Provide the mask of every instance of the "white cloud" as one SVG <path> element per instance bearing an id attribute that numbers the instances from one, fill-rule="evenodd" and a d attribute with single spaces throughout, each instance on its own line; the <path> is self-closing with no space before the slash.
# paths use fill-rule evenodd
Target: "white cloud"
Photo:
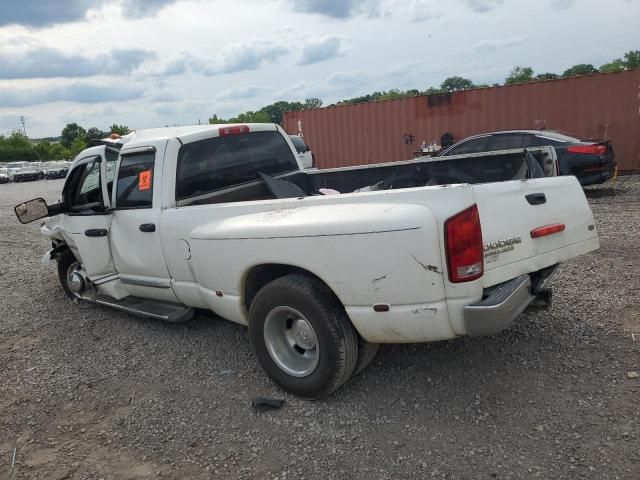
<path id="1" fill-rule="evenodd" d="M 370 16 L 376 16 L 380 14 L 380 10 L 381 0 L 291 0 L 294 9 L 301 12 L 317 14 L 338 19 L 345 19 L 362 14 Z"/>
<path id="2" fill-rule="evenodd" d="M 530 36 L 526 35 L 496 40 L 483 40 L 471 46 L 471 50 L 476 53 L 483 53 L 492 52 L 497 50 L 506 48 L 521 44 L 528 40 Z"/>
<path id="3" fill-rule="evenodd" d="M 302 47 L 302 54 L 299 63 L 301 65 L 307 65 L 321 62 L 335 58 L 342 55 L 342 45 L 344 38 L 333 35 L 310 40 Z"/>
<path id="4" fill-rule="evenodd" d="M 0 49 L 0 79 L 50 78 L 59 77 L 89 77 L 99 75 L 121 75 L 129 73 L 136 69 L 145 61 L 154 57 L 155 53 L 147 50 L 137 49 L 115 49 L 107 53 L 101 53 L 92 57 L 75 54 L 47 47 L 31 47 L 22 51 L 11 46 Z"/>
<path id="5" fill-rule="evenodd" d="M 270 88 L 264 86 L 256 85 L 248 85 L 243 85 L 224 90 L 217 94 L 215 98 L 219 100 L 232 99 L 241 99 L 252 98 L 257 96 L 270 90 Z"/>
<path id="6" fill-rule="evenodd" d="M 134 85 L 116 88 L 112 84 L 106 83 L 82 82 L 74 82 L 60 85 L 53 85 L 36 88 L 24 88 L 4 84 L 0 86 L 0 104 L 4 107 L 18 107 L 57 102 L 97 103 L 115 101 L 121 101 L 142 98 L 144 91 L 142 87 Z"/>
<path id="7" fill-rule="evenodd" d="M 575 0 L 551 0 L 550 4 L 552 8 L 559 10 L 565 10 L 570 8 L 575 2 Z"/>
<path id="8" fill-rule="evenodd" d="M 505 0 L 465 0 L 465 2 L 469 8 L 475 12 L 480 13 L 484 13 L 489 12 L 503 5 Z"/>

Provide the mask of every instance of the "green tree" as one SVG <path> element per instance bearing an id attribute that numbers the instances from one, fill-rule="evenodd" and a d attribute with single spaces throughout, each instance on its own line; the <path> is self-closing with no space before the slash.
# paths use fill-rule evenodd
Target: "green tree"
<path id="1" fill-rule="evenodd" d="M 83 139 L 86 135 L 86 130 L 82 127 L 75 123 L 71 123 L 66 125 L 62 131 L 61 136 L 61 142 L 64 147 L 69 148 L 75 139 L 79 137 Z"/>
<path id="2" fill-rule="evenodd" d="M 432 86 L 421 92 L 419 92 L 423 95 L 427 95 L 438 94 L 442 93 L 442 90 L 440 88 Z"/>
<path id="3" fill-rule="evenodd" d="M 50 159 L 55 160 L 59 160 L 68 159 L 72 157 L 71 153 L 60 143 L 52 143 L 50 150 Z"/>
<path id="4" fill-rule="evenodd" d="M 69 156 L 74 157 L 87 147 L 87 145 L 84 138 L 77 137 L 72 143 L 68 150 L 69 150 Z"/>
<path id="5" fill-rule="evenodd" d="M 633 69 L 640 68 L 640 50 L 633 50 L 635 51 L 630 51 L 624 54 L 624 65 L 626 69 Z"/>
<path id="6" fill-rule="evenodd" d="M 47 160 L 51 158 L 50 154 L 51 146 L 51 142 L 46 140 L 42 140 L 36 144 L 33 147 L 40 160 Z"/>
<path id="7" fill-rule="evenodd" d="M 279 101 L 272 104 L 268 105 L 264 107 L 260 110 L 268 115 L 271 123 L 281 124 L 284 112 L 291 111 L 296 111 L 301 110 L 305 108 L 303 103 L 299 102 L 293 102 Z"/>
<path id="8" fill-rule="evenodd" d="M 515 66 L 505 80 L 505 84 L 509 85 L 529 82 L 534 80 L 533 74 L 533 70 L 531 67 L 527 67 Z"/>
<path id="9" fill-rule="evenodd" d="M 21 130 L 16 130 L 9 135 L 8 137 L 0 136 L 0 161 L 8 162 L 9 161 L 28 161 L 37 160 L 38 156 L 33 146 Z"/>
<path id="10" fill-rule="evenodd" d="M 128 127 L 129 126 L 113 124 L 110 128 L 110 133 L 114 133 L 120 135 L 125 135 L 129 133 L 130 131 Z"/>
<path id="11" fill-rule="evenodd" d="M 213 116 L 209 118 L 208 123 L 211 124 L 221 124 L 228 123 L 228 122 L 220 117 L 217 116 L 217 114 L 214 114 Z"/>
<path id="12" fill-rule="evenodd" d="M 552 73 L 547 72 L 545 73 L 544 73 L 536 75 L 535 80 L 548 80 L 555 79 L 559 78 L 559 75 Z"/>
<path id="13" fill-rule="evenodd" d="M 453 76 L 445 79 L 442 83 L 440 89 L 446 92 L 450 92 L 464 90 L 473 88 L 475 86 L 471 80 L 464 78 L 460 76 Z"/>
<path id="14" fill-rule="evenodd" d="M 265 112 L 261 111 L 253 112 L 255 111 L 248 111 L 237 116 L 229 119 L 226 123 L 271 123 L 269 116 Z"/>
<path id="15" fill-rule="evenodd" d="M 599 72 L 592 64 L 577 64 L 564 71 L 562 75 L 563 78 L 571 77 L 573 76 L 588 75 Z"/>
<path id="16" fill-rule="evenodd" d="M 309 98 L 305 99 L 304 105 L 304 109 L 317 109 L 322 107 L 323 103 L 321 99 L 313 97 L 314 98 Z"/>
<path id="17" fill-rule="evenodd" d="M 92 140 L 101 139 L 108 135 L 99 129 L 95 127 L 92 127 L 87 130 L 85 138 L 86 142 L 90 142 Z"/>
<path id="18" fill-rule="evenodd" d="M 618 58 L 611 61 L 600 66 L 598 69 L 599 72 L 604 73 L 616 72 L 625 70 L 625 66 L 622 59 Z"/>

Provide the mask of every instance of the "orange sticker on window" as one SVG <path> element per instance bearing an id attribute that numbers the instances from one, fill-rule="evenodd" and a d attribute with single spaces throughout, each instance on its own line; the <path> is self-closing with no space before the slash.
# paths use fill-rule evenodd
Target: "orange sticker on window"
<path id="1" fill-rule="evenodd" d="M 151 176 L 152 178 L 151 170 L 147 170 L 139 172 L 139 176 L 138 187 L 140 191 L 144 191 L 150 189 L 151 187 Z"/>

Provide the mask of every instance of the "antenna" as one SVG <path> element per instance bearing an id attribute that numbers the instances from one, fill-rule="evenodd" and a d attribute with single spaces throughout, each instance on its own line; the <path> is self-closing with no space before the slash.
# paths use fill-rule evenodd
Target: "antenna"
<path id="1" fill-rule="evenodd" d="M 22 116 L 21 115 L 20 120 L 22 127 L 23 132 L 26 138 L 27 134 L 25 125 L 26 121 L 24 116 Z"/>

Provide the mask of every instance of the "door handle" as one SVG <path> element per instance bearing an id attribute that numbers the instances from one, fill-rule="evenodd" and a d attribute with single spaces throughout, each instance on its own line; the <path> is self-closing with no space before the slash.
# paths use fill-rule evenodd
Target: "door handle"
<path id="1" fill-rule="evenodd" d="M 528 203 L 532 205 L 536 205 L 545 204 L 546 202 L 546 197 L 544 193 L 532 193 L 534 194 L 529 194 L 525 196 L 526 199 Z"/>
<path id="2" fill-rule="evenodd" d="M 84 232 L 85 236 L 90 237 L 102 237 L 107 236 L 108 232 L 106 229 L 89 229 Z"/>
<path id="3" fill-rule="evenodd" d="M 142 232 L 155 232 L 156 228 L 156 225 L 153 223 L 145 223 L 147 224 L 143 224 L 139 225 L 139 230 Z"/>

